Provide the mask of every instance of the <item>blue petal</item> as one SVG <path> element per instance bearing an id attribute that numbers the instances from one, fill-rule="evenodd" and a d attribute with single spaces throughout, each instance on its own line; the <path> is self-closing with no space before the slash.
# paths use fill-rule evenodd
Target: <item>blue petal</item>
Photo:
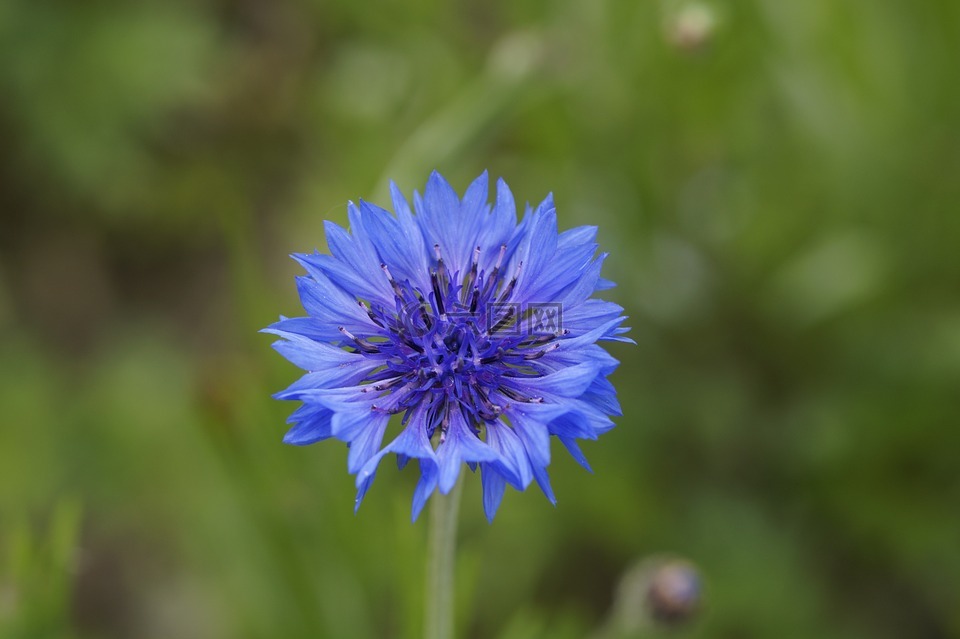
<path id="1" fill-rule="evenodd" d="M 353 474 L 359 472 L 363 467 L 379 450 L 388 421 L 388 416 L 372 415 L 365 428 L 358 429 L 349 443 L 350 447 L 348 457 L 348 471 Z"/>
<path id="2" fill-rule="evenodd" d="M 373 477 L 371 476 L 368 480 L 361 485 L 357 490 L 354 507 L 354 513 L 356 514 L 358 511 L 367 492 L 372 484 Z"/>
<path id="3" fill-rule="evenodd" d="M 508 412 L 508 414 L 531 462 L 531 469 L 535 479 L 547 498 L 551 503 L 556 504 L 556 500 L 551 488 L 546 470 L 550 462 L 549 432 L 545 424 L 536 419 L 532 419 L 518 407 Z"/>
<path id="4" fill-rule="evenodd" d="M 436 452 L 439 463 L 439 489 L 445 495 L 454 487 L 460 472 L 461 463 L 470 461 L 477 462 L 495 462 L 502 463 L 496 451 L 477 437 L 467 426 L 459 410 L 453 410 L 450 414 L 450 421 L 445 441 L 438 448 Z"/>
<path id="5" fill-rule="evenodd" d="M 584 393 L 598 373 L 597 365 L 592 362 L 583 362 L 583 363 L 560 370 L 538 378 L 504 378 L 502 382 L 518 389 L 530 396 L 570 398 L 578 397 Z"/>
<path id="6" fill-rule="evenodd" d="M 331 426 L 332 411 L 320 407 L 306 405 L 299 408 L 288 421 L 297 422 L 285 435 L 283 439 L 284 443 L 295 445 L 307 445 L 332 437 Z"/>
<path id="7" fill-rule="evenodd" d="M 483 504 L 485 515 L 491 524 L 502 500 L 505 491 L 506 483 L 502 475 L 494 469 L 492 465 L 485 463 L 481 465 L 481 477 L 483 493 Z"/>
<path id="8" fill-rule="evenodd" d="M 314 371 L 359 366 L 366 364 L 377 364 L 374 361 L 358 353 L 352 353 L 341 348 L 330 344 L 313 340 L 295 333 L 290 333 L 273 328 L 261 329 L 261 332 L 274 334 L 285 338 L 274 343 L 273 347 L 292 363 L 305 370 Z"/>
<path id="9" fill-rule="evenodd" d="M 350 264 L 358 274 L 370 276 L 380 272 L 381 259 L 377 250 L 376 238 L 372 237 L 363 223 L 362 211 L 351 201 L 348 205 L 348 219 L 350 223 L 350 229 L 352 236 L 352 252 L 348 254 L 334 254 L 340 259 Z M 381 276 L 379 282 L 385 293 L 389 294 L 390 289 L 385 278 Z"/>
<path id="10" fill-rule="evenodd" d="M 487 203 L 489 190 L 488 183 L 488 175 L 485 170 L 467 189 L 462 200 L 460 208 L 460 218 L 458 222 L 459 236 L 457 267 L 454 272 L 459 270 L 462 276 L 469 269 L 472 262 L 474 250 L 478 246 L 484 248 L 482 240 L 484 228 L 487 224 L 489 207 Z"/>
<path id="11" fill-rule="evenodd" d="M 370 425 L 371 421 L 379 415 L 371 410 L 341 410 L 333 415 L 331 423 L 331 429 L 333 436 L 342 441 L 349 442 L 353 440 L 361 430 Z"/>
<path id="12" fill-rule="evenodd" d="M 571 291 L 577 288 L 581 279 L 586 271 L 590 268 L 596 248 L 595 244 L 581 244 L 557 250 L 551 258 L 548 267 L 552 276 L 548 277 L 541 276 L 534 280 L 528 282 L 526 288 L 518 289 L 517 298 L 532 301 L 562 299 Z"/>
<path id="13" fill-rule="evenodd" d="M 591 428 L 590 421 L 580 413 L 573 412 L 569 412 L 549 422 L 548 429 L 550 434 L 563 438 L 576 439 L 596 439 L 598 434 Z"/>
<path id="14" fill-rule="evenodd" d="M 377 331 L 376 325 L 371 322 L 365 311 L 361 309 L 355 298 L 348 295 L 338 288 L 330 283 L 328 279 L 321 275 L 322 280 L 301 276 L 296 278 L 297 286 L 303 306 L 307 313 L 329 327 L 330 332 L 336 331 L 338 326 L 343 326 L 362 335 Z"/>
<path id="15" fill-rule="evenodd" d="M 593 244 L 598 230 L 597 226 L 580 226 L 565 231 L 559 235 L 558 244 L 558 249 L 563 249 L 572 246 L 587 244 Z"/>
<path id="16" fill-rule="evenodd" d="M 552 196 L 548 196 L 532 216 L 532 225 L 520 253 L 524 265 L 517 286 L 515 299 L 530 299 L 529 294 L 540 285 L 556 276 L 552 266 L 557 247 L 558 237 L 556 213 L 552 203 Z"/>
<path id="17" fill-rule="evenodd" d="M 363 224 L 368 234 L 376 245 L 380 260 L 389 267 L 394 278 L 401 282 L 408 279 L 416 286 L 425 289 L 429 283 L 428 259 L 423 238 L 418 228 L 403 225 L 388 212 L 374 205 L 361 201 L 361 216 L 358 222 Z"/>
<path id="18" fill-rule="evenodd" d="M 405 459 L 416 458 L 420 460 L 421 480 L 415 493 L 413 518 L 414 520 L 436 484 L 438 461 L 429 440 L 424 419 L 426 410 L 418 407 L 412 416 L 408 424 L 395 439 L 369 459 L 357 474 L 356 483 L 359 495 L 364 494 L 375 476 L 377 467 L 383 457 L 390 453 L 394 453 Z M 426 491 L 419 503 L 417 495 Z"/>
<path id="19" fill-rule="evenodd" d="M 601 277 L 597 279 L 595 286 L 595 291 L 600 291 L 607 290 L 617 287 L 616 283 L 612 281 Z"/>
<path id="20" fill-rule="evenodd" d="M 549 476 L 546 471 L 546 466 L 543 467 L 534 464 L 533 469 L 535 478 L 538 485 L 545 496 L 555 507 L 557 502 L 550 483 Z"/>
<path id="21" fill-rule="evenodd" d="M 333 435 L 345 441 L 350 439 L 341 437 L 339 432 L 345 429 L 337 425 L 352 423 L 344 420 L 356 420 L 362 422 L 372 411 L 371 406 L 376 399 L 361 392 L 362 386 L 321 388 L 312 383 L 311 372 L 303 376 L 286 390 L 274 394 L 274 398 L 286 400 L 295 399 L 314 404 L 334 411 L 333 426 Z"/>
<path id="22" fill-rule="evenodd" d="M 275 399 L 284 400 L 307 400 L 316 399 L 317 391 L 337 389 L 345 384 L 349 385 L 357 384 L 363 380 L 372 369 L 371 364 L 365 367 L 351 367 L 343 369 L 333 368 L 325 371 L 306 373 L 285 389 L 273 395 Z M 325 402 L 321 404 L 332 410 L 330 404 Z"/>
<path id="23" fill-rule="evenodd" d="M 428 464 L 437 465 L 437 459 L 426 433 L 426 427 L 422 419 L 414 417 L 396 438 L 369 460 L 359 472 L 356 480 L 358 485 L 369 475 L 372 475 L 382 458 L 391 452 L 406 458 L 417 458 Z"/>
<path id="24" fill-rule="evenodd" d="M 513 429 L 503 422 L 496 423 L 487 425 L 487 444 L 497 451 L 505 464 L 512 469 L 515 480 L 510 482 L 517 490 L 526 490 L 533 478 L 528 457 L 521 441 Z M 508 480 L 514 478 L 507 476 Z"/>
<path id="25" fill-rule="evenodd" d="M 482 249 L 479 265 L 479 269 L 490 273 L 499 257 L 500 247 L 508 245 L 516 229 L 516 206 L 513 196 L 504 180 L 500 178 L 497 183 L 497 198 L 491 214 L 486 219 L 482 225 L 476 242 Z"/>
<path id="26" fill-rule="evenodd" d="M 574 349 L 583 347 L 592 344 L 608 335 L 611 335 L 616 328 L 627 319 L 621 316 L 594 327 L 587 331 L 579 335 L 574 335 L 560 341 L 561 348 L 566 349 Z"/>
<path id="27" fill-rule="evenodd" d="M 388 282 L 382 273 L 375 253 L 364 256 L 354 240 L 346 230 L 332 222 L 326 221 L 324 225 L 328 244 L 332 255 L 310 255 L 308 261 L 317 269 L 323 272 L 341 288 L 353 295 L 384 303 L 390 302 L 393 298 L 393 293 Z"/>
<path id="28" fill-rule="evenodd" d="M 581 303 L 563 307 L 563 314 L 564 328 L 568 329 L 577 334 L 583 333 L 598 325 L 621 316 L 624 308 L 612 302 L 596 299 L 589 299 Z"/>
<path id="29" fill-rule="evenodd" d="M 622 410 L 616 395 L 616 389 L 610 381 L 603 377 L 597 377 L 593 382 L 581 399 L 589 402 L 605 413 L 614 416 L 622 416 Z"/>
<path id="30" fill-rule="evenodd" d="M 603 263 L 608 254 L 602 253 L 582 271 L 578 280 L 570 287 L 564 290 L 562 296 L 559 301 L 566 306 L 570 306 L 581 303 L 588 299 L 596 289 Z"/>
<path id="31" fill-rule="evenodd" d="M 588 471 L 592 473 L 593 471 L 587 460 L 576 441 L 572 439 L 564 437 L 559 437 L 560 441 L 566 447 L 570 454 L 574 459 L 580 465 Z"/>
<path id="32" fill-rule="evenodd" d="M 434 464 L 430 464 L 421 459 L 420 464 L 421 476 L 415 489 L 412 506 L 411 517 L 412 521 L 416 521 L 424 506 L 427 500 L 432 494 L 436 488 L 438 481 L 438 467 Z"/>
<path id="33" fill-rule="evenodd" d="M 279 321 L 260 331 L 261 332 L 277 334 L 281 332 L 295 334 L 307 337 L 313 340 L 326 342 L 339 341 L 343 336 L 336 327 L 312 317 L 299 317 L 297 318 L 283 318 Z"/>
<path id="34" fill-rule="evenodd" d="M 439 245 L 448 269 L 451 273 L 464 272 L 464 265 L 468 263 L 469 256 L 462 249 L 464 239 L 461 229 L 460 200 L 456 192 L 440 174 L 435 171 L 429 177 L 422 200 L 415 192 L 414 203 L 417 214 L 416 218 L 420 225 L 424 238 L 431 250 L 434 244 Z"/>
<path id="35" fill-rule="evenodd" d="M 394 210 L 397 215 L 398 219 L 402 220 L 406 218 L 412 218 L 411 208 L 402 192 L 392 179 L 389 184 Z"/>

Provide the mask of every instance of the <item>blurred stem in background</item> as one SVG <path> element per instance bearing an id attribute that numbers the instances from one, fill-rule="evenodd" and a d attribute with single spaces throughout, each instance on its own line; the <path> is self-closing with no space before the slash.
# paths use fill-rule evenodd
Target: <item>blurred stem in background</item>
<path id="1" fill-rule="evenodd" d="M 427 584 L 425 596 L 425 639 L 453 639 L 455 566 L 457 525 L 460 499 L 464 479 L 459 479 L 450 494 L 444 495 L 438 491 L 431 497 L 430 528 L 428 540 L 428 555 Z"/>
<path id="2" fill-rule="evenodd" d="M 21 520 L 0 549 L 0 637 L 70 637 L 70 607 L 71 585 L 77 559 L 77 549 L 81 518 L 81 508 L 78 501 L 64 498 L 53 511 L 47 535 L 38 535 L 26 520 Z"/>
<path id="3" fill-rule="evenodd" d="M 515 32 L 501 39 L 491 50 L 485 71 L 467 85 L 438 112 L 425 120 L 400 146 L 381 177 L 374 193 L 374 201 L 389 201 L 389 182 L 393 180 L 399 184 L 420 183 L 429 172 L 468 148 L 486 127 L 511 109 L 515 109 L 518 97 L 534 75 L 542 70 L 545 45 L 543 37 L 533 32 Z"/>

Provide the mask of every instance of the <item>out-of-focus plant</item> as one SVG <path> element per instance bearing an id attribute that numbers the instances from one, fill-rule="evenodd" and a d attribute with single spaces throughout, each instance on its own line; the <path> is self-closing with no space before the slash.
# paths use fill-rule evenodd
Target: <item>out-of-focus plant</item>
<path id="1" fill-rule="evenodd" d="M 56 505 L 45 531 L 41 531 L 23 519 L 9 529 L 9 536 L 0 538 L 0 630 L 0 636 L 13 638 L 48 639 L 68 638 L 72 636 L 70 621 L 70 603 L 71 587 L 78 560 L 78 542 L 81 520 L 81 508 L 79 502 L 65 498 Z"/>

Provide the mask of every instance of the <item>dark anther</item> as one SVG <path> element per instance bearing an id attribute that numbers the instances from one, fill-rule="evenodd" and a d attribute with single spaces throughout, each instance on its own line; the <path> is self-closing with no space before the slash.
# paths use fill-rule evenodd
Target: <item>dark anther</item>
<path id="1" fill-rule="evenodd" d="M 372 391 L 382 391 L 387 390 L 399 384 L 404 381 L 404 377 L 400 376 L 370 385 L 364 386 L 360 392 L 365 393 Z"/>
<path id="2" fill-rule="evenodd" d="M 354 342 L 360 350 L 366 353 L 380 353 L 379 347 L 362 338 L 358 338 L 351 333 L 343 326 L 339 326 L 338 329 L 341 333 Z"/>
<path id="3" fill-rule="evenodd" d="M 496 263 L 485 283 L 483 294 L 485 295 L 496 286 L 497 281 L 499 274 L 506 252 L 506 245 L 502 243 Z"/>
<path id="4" fill-rule="evenodd" d="M 522 270 L 523 263 L 521 260 L 518 265 L 515 273 L 502 292 L 498 300 L 498 303 L 502 303 L 506 301 L 512 293 Z"/>
<path id="5" fill-rule="evenodd" d="M 434 245 L 435 254 L 437 261 L 437 272 L 441 281 L 445 286 L 448 280 L 446 268 L 442 257 L 441 250 L 439 244 Z"/>
<path id="6" fill-rule="evenodd" d="M 374 404 L 370 406 L 372 412 L 379 412 L 387 414 L 395 414 L 400 412 L 404 409 L 398 407 L 390 409 L 385 409 Z"/>
<path id="7" fill-rule="evenodd" d="M 559 347 L 559 343 L 554 343 L 541 350 L 530 353 L 528 353 L 523 356 L 525 360 L 534 360 L 538 359 L 542 357 L 546 354 L 555 350 Z"/>
<path id="8" fill-rule="evenodd" d="M 415 295 L 419 303 L 419 308 L 423 318 L 425 324 L 428 330 L 432 327 L 432 320 L 430 315 L 427 311 L 426 302 L 421 294 L 419 290 L 415 290 Z"/>
<path id="9" fill-rule="evenodd" d="M 417 352 L 421 354 L 424 352 L 423 347 L 418 344 L 411 339 L 410 338 L 405 331 L 401 330 L 398 332 L 398 336 L 402 343 Z"/>
<path id="10" fill-rule="evenodd" d="M 371 307 L 367 307 L 361 300 L 357 300 L 359 305 L 366 313 L 371 320 L 383 329 L 384 325 L 376 315 L 373 311 Z"/>
<path id="11" fill-rule="evenodd" d="M 473 285 L 476 280 L 478 272 L 478 264 L 481 251 L 481 247 L 477 246 L 474 251 L 470 270 L 463 284 L 461 301 L 464 302 L 468 291 Z"/>
<path id="12" fill-rule="evenodd" d="M 471 314 L 476 312 L 477 307 L 480 293 L 479 288 L 474 287 L 472 293 L 469 307 L 469 311 Z"/>
<path id="13" fill-rule="evenodd" d="M 497 361 L 501 359 L 504 354 L 503 348 L 498 348 L 495 354 L 491 356 L 485 357 L 480 359 L 480 362 L 483 366 Z"/>
<path id="14" fill-rule="evenodd" d="M 560 336 L 560 333 L 553 333 L 542 335 L 529 337 L 520 344 L 521 347 L 529 347 L 542 345 L 547 343 Z"/>
<path id="15" fill-rule="evenodd" d="M 440 290 L 440 284 L 437 271 L 433 271 L 431 274 L 431 282 L 435 298 L 435 301 L 439 315 L 444 315 L 445 311 L 443 301 L 443 296 Z"/>
<path id="16" fill-rule="evenodd" d="M 515 401 L 527 403 L 542 403 L 543 399 L 540 397 L 527 397 L 508 387 L 501 385 L 498 389 L 502 394 Z"/>
<path id="17" fill-rule="evenodd" d="M 382 270 L 385 274 L 393 289 L 396 297 L 399 299 L 403 299 L 403 292 L 400 286 L 395 280 L 389 270 L 389 269 L 385 263 L 381 263 L 380 266 Z"/>
<path id="18" fill-rule="evenodd" d="M 480 402 L 480 408 L 478 411 L 478 415 L 483 419 L 487 421 L 497 420 L 502 412 L 502 407 L 492 403 L 492 402 L 482 388 L 475 385 L 474 390 Z"/>
<path id="19" fill-rule="evenodd" d="M 490 332 L 491 334 L 496 333 L 505 327 L 509 325 L 514 316 L 515 310 L 513 306 L 510 306 L 507 311 L 504 317 L 497 322 Z"/>

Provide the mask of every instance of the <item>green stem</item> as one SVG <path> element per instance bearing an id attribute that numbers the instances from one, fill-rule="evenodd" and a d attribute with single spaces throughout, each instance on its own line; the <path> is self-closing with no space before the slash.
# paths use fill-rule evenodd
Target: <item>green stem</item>
<path id="1" fill-rule="evenodd" d="M 453 639 L 454 573 L 458 511 L 463 481 L 459 481 L 448 495 L 443 495 L 438 492 L 431 497 L 430 528 L 428 539 L 429 561 L 427 571 L 427 586 L 425 602 L 425 639 Z"/>

